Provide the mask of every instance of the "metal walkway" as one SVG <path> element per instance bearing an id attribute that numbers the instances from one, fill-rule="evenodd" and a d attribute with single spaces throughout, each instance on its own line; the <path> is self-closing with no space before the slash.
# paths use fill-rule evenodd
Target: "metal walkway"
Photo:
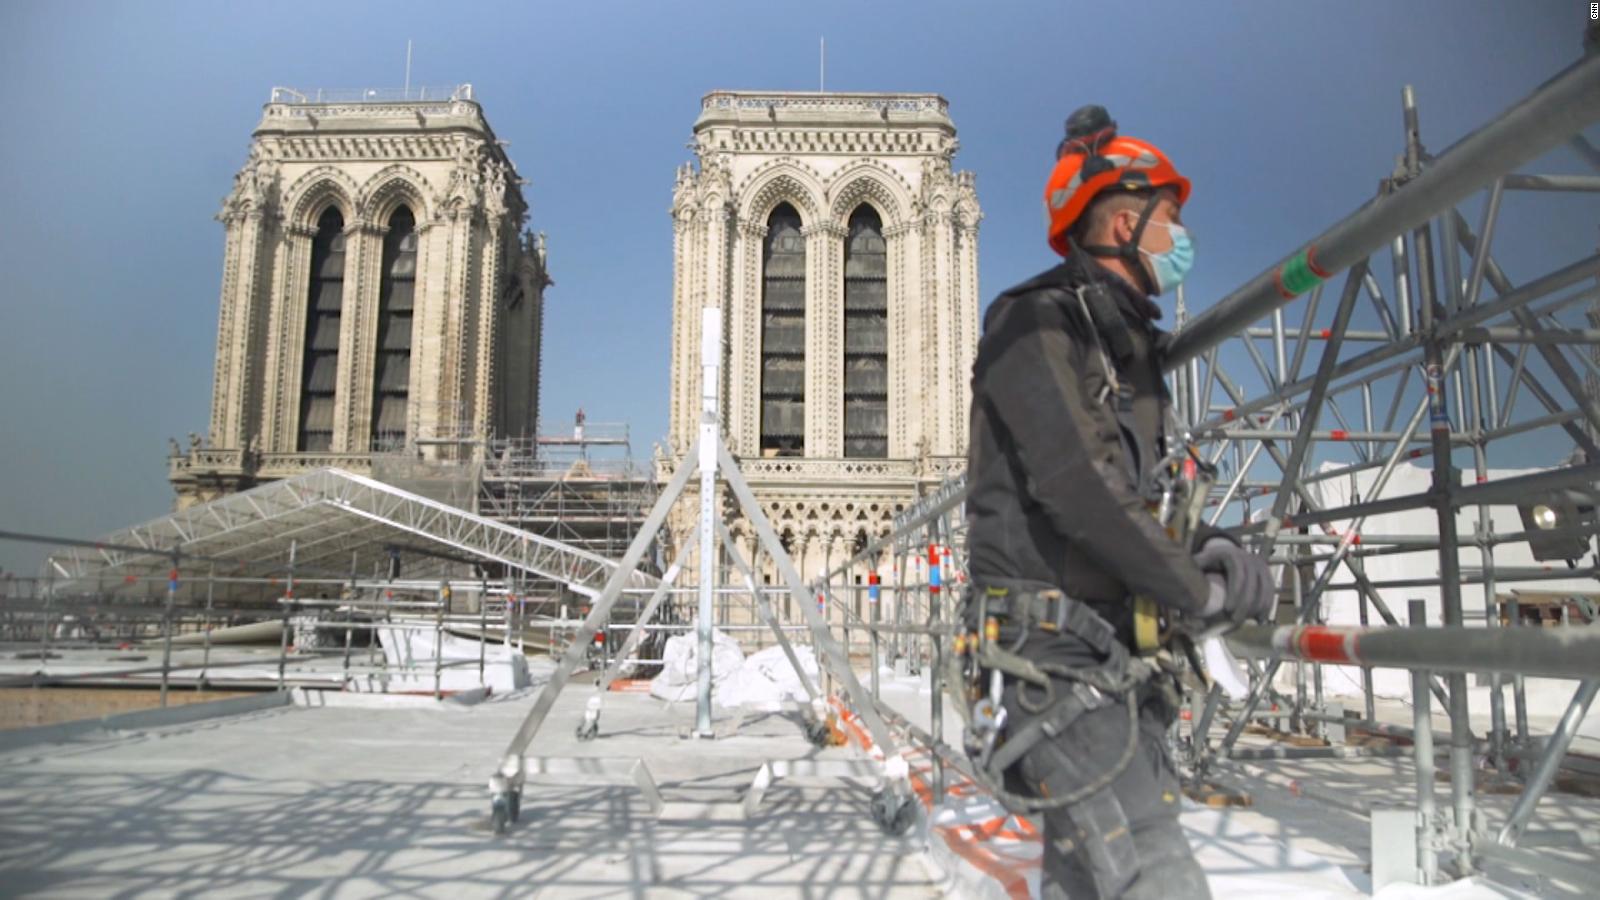
<path id="1" fill-rule="evenodd" d="M 271 583 L 277 577 L 301 579 L 365 577 L 398 557 L 407 580 L 431 578 L 449 564 L 488 563 L 559 583 L 588 598 L 598 594 L 617 565 L 612 560 L 339 469 L 327 468 L 253 488 L 109 534 L 96 544 L 64 549 L 48 560 L 58 590 L 100 589 L 183 568 L 186 579 L 195 569 L 230 576 L 234 597 L 254 592 L 283 593 Z M 651 590 L 658 580 L 643 572 L 630 573 L 626 589 Z"/>

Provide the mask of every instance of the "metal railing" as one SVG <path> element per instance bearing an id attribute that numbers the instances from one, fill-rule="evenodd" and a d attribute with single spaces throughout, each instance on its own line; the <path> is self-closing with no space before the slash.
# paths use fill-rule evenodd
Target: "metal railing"
<path id="1" fill-rule="evenodd" d="M 279 86 L 272 88 L 269 102 L 275 104 L 300 105 L 368 103 L 432 102 L 461 100 L 475 101 L 474 88 L 469 82 L 457 85 L 441 86 L 418 86 L 406 88 L 345 88 L 335 89 L 321 88 L 302 90 Z"/>
<path id="2" fill-rule="evenodd" d="M 128 575 L 95 585 L 52 576 L 0 579 L 0 642 L 15 660 L 38 659 L 34 671 L 0 675 L 0 687 L 90 685 L 158 686 L 160 707 L 168 706 L 170 691 L 181 684 L 201 690 L 225 687 L 230 679 L 212 677 L 219 670 L 258 667 L 276 671 L 269 681 L 281 690 L 295 685 L 352 690 L 364 679 L 420 685 L 441 699 L 446 669 L 477 667 L 477 687 L 487 687 L 487 648 L 491 632 L 499 631 L 501 645 L 520 654 L 526 614 L 515 583 L 478 577 L 412 580 L 366 578 L 295 566 L 294 553 L 275 575 L 234 575 L 238 560 L 95 541 L 4 533 L 0 538 L 125 554 L 152 554 L 169 561 L 171 569 L 162 576 Z M 228 645 L 213 642 L 214 632 L 253 625 L 277 625 L 277 654 L 227 658 L 214 656 Z M 217 603 L 219 588 L 270 585 L 282 593 L 271 607 Z M 380 634 L 393 641 L 406 630 L 433 634 L 431 656 L 380 653 Z M 477 633 L 479 651 L 476 659 L 445 659 L 445 636 L 452 632 Z M 317 647 L 314 634 L 342 635 L 342 646 Z M 174 653 L 193 648 L 199 636 L 199 659 L 174 659 Z M 335 669 L 302 666 L 332 657 L 341 661 Z M 474 605 L 451 602 L 454 593 L 476 595 Z M 128 667 L 127 663 L 143 661 L 159 647 L 160 662 Z M 63 651 L 89 651 L 73 660 Z M 491 594 L 504 598 L 498 605 L 488 602 Z"/>
<path id="3" fill-rule="evenodd" d="M 901 94 L 714 91 L 703 96 L 702 104 L 703 110 L 760 110 L 777 109 L 880 112 L 932 112 L 948 116 L 948 102 L 941 96 L 934 94 Z"/>

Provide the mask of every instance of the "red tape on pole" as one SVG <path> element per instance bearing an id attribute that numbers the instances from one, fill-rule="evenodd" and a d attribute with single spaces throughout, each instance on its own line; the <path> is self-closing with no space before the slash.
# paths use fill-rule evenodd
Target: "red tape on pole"
<path id="1" fill-rule="evenodd" d="M 1353 635 L 1321 626 L 1308 626 L 1301 629 L 1297 641 L 1297 647 L 1301 656 L 1312 661 L 1345 664 L 1349 664 L 1358 662 L 1354 655 L 1355 640 Z"/>

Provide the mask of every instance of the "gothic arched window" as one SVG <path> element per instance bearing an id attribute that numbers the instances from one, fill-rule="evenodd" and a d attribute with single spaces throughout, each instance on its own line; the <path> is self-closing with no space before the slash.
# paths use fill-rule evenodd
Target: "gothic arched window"
<path id="1" fill-rule="evenodd" d="M 862 205 L 850 217 L 845 247 L 844 282 L 844 456 L 885 458 L 888 454 L 888 354 L 887 257 L 880 216 L 869 206 Z"/>
<path id="2" fill-rule="evenodd" d="M 305 337 L 297 451 L 328 451 L 332 444 L 338 352 L 339 348 L 345 250 L 344 221 L 338 209 L 331 207 L 320 216 L 312 246 L 309 283 L 305 314 Z"/>
<path id="3" fill-rule="evenodd" d="M 403 205 L 391 215 L 383 243 L 382 268 L 380 280 L 371 431 L 371 444 L 375 450 L 390 444 L 402 444 L 405 440 L 418 238 L 412 211 Z"/>
<path id="4" fill-rule="evenodd" d="M 805 344 L 806 248 L 799 215 L 790 204 L 781 204 L 770 214 L 764 248 L 762 299 L 760 448 L 762 456 L 802 456 L 805 451 Z"/>

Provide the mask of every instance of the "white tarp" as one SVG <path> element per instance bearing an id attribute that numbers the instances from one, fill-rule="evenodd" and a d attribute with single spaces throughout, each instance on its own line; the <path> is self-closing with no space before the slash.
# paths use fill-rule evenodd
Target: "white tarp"
<path id="1" fill-rule="evenodd" d="M 730 677 L 717 695 L 717 702 L 725 707 L 745 706 L 765 711 L 779 711 L 786 701 L 806 702 L 809 698 L 801 678 L 781 648 L 774 646 L 757 652 L 746 658 L 740 669 Z M 793 650 L 801 666 L 814 686 L 819 682 L 819 669 L 811 647 L 794 645 Z"/>
<path id="2" fill-rule="evenodd" d="M 723 708 L 744 706 L 767 711 L 777 711 L 789 700 L 805 702 L 808 697 L 800 677 L 780 647 L 767 648 L 745 658 L 736 640 L 713 628 L 712 674 L 712 701 Z M 698 684 L 698 636 L 692 631 L 669 638 L 664 647 L 661 672 L 651 682 L 650 695 L 673 702 L 696 700 Z M 795 655 L 814 685 L 818 679 L 818 666 L 810 646 L 794 646 Z"/>
<path id="3" fill-rule="evenodd" d="M 671 637 L 667 640 L 663 650 L 661 672 L 650 682 L 650 694 L 660 699 L 676 702 L 696 699 L 699 667 L 699 647 L 697 626 L 692 626 L 688 633 Z M 736 641 L 718 629 L 712 629 L 713 644 L 711 657 L 713 697 L 744 664 L 744 655 Z"/>
<path id="4" fill-rule="evenodd" d="M 430 627 L 415 627 L 415 623 L 396 622 L 392 625 L 378 625 L 377 632 L 388 669 L 386 673 L 354 679 L 350 689 L 396 693 L 432 692 L 435 687 L 435 670 L 438 669 L 440 689 L 447 693 L 478 688 L 484 684 L 497 694 L 529 686 L 531 682 L 524 656 L 513 648 L 461 637 L 445 632 L 439 641 L 436 655 L 436 632 Z M 483 672 L 481 682 L 478 665 L 481 650 L 483 657 Z M 431 619 L 421 623 L 431 627 Z"/>

